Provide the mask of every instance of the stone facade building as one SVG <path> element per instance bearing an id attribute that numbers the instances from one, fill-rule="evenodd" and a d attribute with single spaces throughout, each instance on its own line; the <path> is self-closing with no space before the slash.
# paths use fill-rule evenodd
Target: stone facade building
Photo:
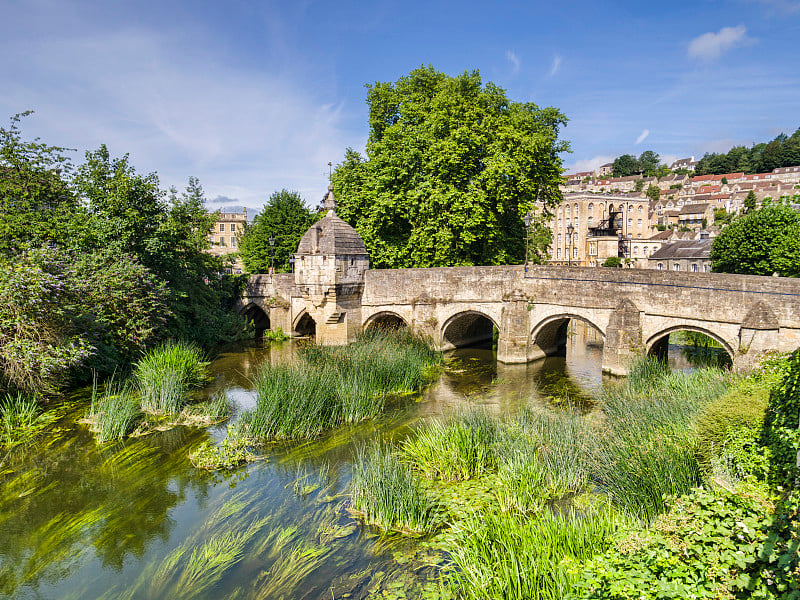
<path id="1" fill-rule="evenodd" d="M 210 246 L 209 253 L 215 256 L 229 256 L 234 260 L 231 270 L 235 273 L 243 273 L 243 265 L 238 255 L 238 243 L 247 223 L 247 208 L 242 206 L 240 211 L 238 207 L 234 209 L 224 209 L 220 211 L 210 233 Z"/>

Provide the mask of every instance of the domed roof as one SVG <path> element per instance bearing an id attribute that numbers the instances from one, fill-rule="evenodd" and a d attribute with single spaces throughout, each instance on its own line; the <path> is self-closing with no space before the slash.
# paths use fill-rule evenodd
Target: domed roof
<path id="1" fill-rule="evenodd" d="M 302 237 L 296 253 L 300 255 L 304 254 L 347 255 L 367 255 L 366 248 L 362 239 L 354 228 L 337 216 L 332 208 L 325 217 L 313 225 Z"/>

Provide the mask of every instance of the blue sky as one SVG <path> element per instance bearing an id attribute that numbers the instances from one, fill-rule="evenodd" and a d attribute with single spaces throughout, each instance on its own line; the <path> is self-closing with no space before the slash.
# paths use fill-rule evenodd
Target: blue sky
<path id="1" fill-rule="evenodd" d="M 367 134 L 365 83 L 395 80 L 424 63 L 452 75 L 479 68 L 483 78 L 506 89 L 511 99 L 560 108 L 571 121 L 562 133 L 574 150 L 562 159 L 569 170 L 589 169 L 622 154 L 653 149 L 666 159 L 726 150 L 733 145 L 764 141 L 800 126 L 800 0 L 743 0 L 658 3 L 638 2 L 460 2 L 375 0 L 371 2 L 253 1 L 148 1 L 0 0 L 0 119 L 31 108 L 37 112 L 23 123 L 24 135 L 75 148 L 78 163 L 86 150 L 106 143 L 114 155 L 130 153 L 132 164 L 141 172 L 157 171 L 164 186 L 183 186 L 190 175 L 198 176 L 211 202 L 261 207 L 270 193 L 283 187 L 299 191 L 310 205 L 317 205 L 327 186 L 327 163 L 340 161 L 347 146 L 363 150 Z"/>

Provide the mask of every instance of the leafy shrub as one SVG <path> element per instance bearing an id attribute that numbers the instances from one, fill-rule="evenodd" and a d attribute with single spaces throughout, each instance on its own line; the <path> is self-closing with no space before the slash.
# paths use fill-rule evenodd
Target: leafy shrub
<path id="1" fill-rule="evenodd" d="M 800 452 L 800 376 L 800 348 L 788 358 L 788 371 L 780 383 L 773 388 L 770 397 L 764 426 L 763 443 L 770 448 L 771 458 L 770 480 L 778 486 L 796 487 L 800 483 L 798 469 L 798 456 Z"/>
<path id="2" fill-rule="evenodd" d="M 650 532 L 638 533 L 620 542 L 615 550 L 592 560 L 584 567 L 582 579 L 576 583 L 571 598 L 600 598 L 610 600 L 644 600 L 662 598 L 798 598 L 797 587 L 791 593 L 791 581 L 780 565 L 781 559 L 775 549 L 774 536 L 768 530 L 773 524 L 770 505 L 762 500 L 721 490 L 713 492 L 697 488 L 683 498 L 670 500 L 670 513 L 660 516 Z"/>

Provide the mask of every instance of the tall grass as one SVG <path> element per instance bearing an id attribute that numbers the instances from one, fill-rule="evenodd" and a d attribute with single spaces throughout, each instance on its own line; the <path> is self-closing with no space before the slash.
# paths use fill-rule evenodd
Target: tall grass
<path id="1" fill-rule="evenodd" d="M 266 364 L 259 370 L 254 380 L 257 396 L 256 408 L 242 415 L 243 432 L 250 437 L 264 440 L 307 439 L 319 435 L 327 429 L 346 423 L 352 423 L 378 415 L 384 410 L 388 393 L 417 390 L 430 369 L 440 362 L 440 357 L 421 339 L 406 332 L 377 332 L 363 334 L 355 343 L 341 347 L 306 346 L 301 352 L 301 362 L 291 366 L 274 366 Z"/>
<path id="2" fill-rule="evenodd" d="M 358 512 L 363 514 L 366 521 L 387 530 L 398 530 L 408 533 L 422 533 L 431 531 L 436 528 L 440 520 L 438 503 L 425 491 L 409 465 L 401 461 L 391 447 L 374 445 L 368 448 L 362 448 L 357 454 L 350 486 L 352 507 Z"/>
<path id="3" fill-rule="evenodd" d="M 448 548 L 455 567 L 452 578 L 460 593 L 459 597 L 468 600 L 553 600 L 563 598 L 570 590 L 579 570 L 580 563 L 610 546 L 612 536 L 618 525 L 617 517 L 606 506 L 580 515 L 559 516 L 546 509 L 538 518 L 529 518 L 514 514 L 487 512 L 476 512 L 455 526 L 452 547 Z"/>
<path id="4" fill-rule="evenodd" d="M 134 429 L 140 413 L 137 391 L 129 382 L 117 382 L 112 379 L 104 388 L 102 393 L 96 398 L 94 394 L 89 416 L 93 420 L 98 442 L 103 443 L 109 441 L 122 439 Z"/>
<path id="5" fill-rule="evenodd" d="M 15 395 L 7 394 L 0 397 L 0 446 L 14 446 L 24 442 L 35 435 L 55 419 L 54 415 L 44 413 L 35 397 L 19 393 Z"/>
<path id="6" fill-rule="evenodd" d="M 416 431 L 416 435 L 403 442 L 402 449 L 406 458 L 418 472 L 430 479 L 440 479 L 450 481 L 462 481 L 483 475 L 494 470 L 496 463 L 494 449 L 500 426 L 498 419 L 481 410 L 472 410 L 443 421 L 437 420 L 429 421 Z"/>
<path id="7" fill-rule="evenodd" d="M 178 412 L 189 390 L 201 386 L 206 378 L 206 362 L 201 350 L 195 345 L 184 342 L 167 342 L 147 354 L 134 365 L 133 376 L 139 388 L 142 409 L 146 412 L 156 414 L 174 414 Z"/>
<path id="8" fill-rule="evenodd" d="M 692 426 L 701 410 L 727 389 L 731 376 L 720 370 L 704 369 L 688 373 L 673 373 L 653 365 L 653 359 L 644 359 L 632 369 L 633 375 L 621 385 L 605 388 L 602 397 L 604 423 L 593 454 L 594 470 L 601 488 L 608 492 L 619 507 L 630 514 L 648 521 L 666 509 L 665 496 L 682 494 L 701 482 L 701 470 L 697 460 L 697 436 Z"/>

